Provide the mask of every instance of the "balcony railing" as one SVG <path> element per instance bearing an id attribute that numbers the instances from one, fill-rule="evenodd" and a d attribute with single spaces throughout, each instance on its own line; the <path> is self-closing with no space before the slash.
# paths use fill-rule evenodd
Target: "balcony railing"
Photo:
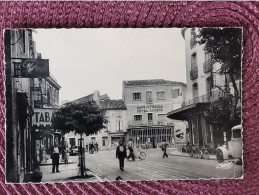
<path id="1" fill-rule="evenodd" d="M 141 121 L 128 121 L 128 125 L 129 127 L 140 126 L 152 126 L 167 125 L 173 125 L 172 122 L 171 122 L 167 120 L 161 120 L 154 122 L 156 121 L 149 121 L 143 120 Z"/>
<path id="2" fill-rule="evenodd" d="M 182 107 L 188 106 L 191 105 L 198 103 L 206 103 L 213 102 L 219 99 L 219 98 L 224 96 L 225 94 L 224 92 L 220 91 L 216 91 L 212 92 L 208 94 L 203 95 L 190 100 L 182 103 Z"/>
<path id="3" fill-rule="evenodd" d="M 212 70 L 212 64 L 213 64 L 212 60 L 208 60 L 203 63 L 203 67 L 204 73 L 206 73 Z"/>
<path id="4" fill-rule="evenodd" d="M 198 78 L 198 69 L 199 68 L 195 67 L 191 69 L 190 72 L 190 79 L 193 80 L 197 78 Z"/>

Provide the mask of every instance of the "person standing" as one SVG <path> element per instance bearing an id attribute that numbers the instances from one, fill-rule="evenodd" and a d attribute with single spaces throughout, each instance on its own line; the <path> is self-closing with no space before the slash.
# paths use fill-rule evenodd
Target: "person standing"
<path id="1" fill-rule="evenodd" d="M 164 139 L 161 145 L 161 148 L 163 152 L 163 158 L 166 158 L 164 157 L 168 158 L 168 155 L 166 151 L 168 145 Z"/>
<path id="2" fill-rule="evenodd" d="M 98 152 L 98 148 L 99 150 L 98 146 L 99 146 L 97 142 L 96 142 L 94 147 L 96 152 L 97 154 Z"/>
<path id="3" fill-rule="evenodd" d="M 59 150 L 58 145 L 55 145 L 53 149 L 52 158 L 52 173 L 54 173 L 55 171 L 56 168 L 56 172 L 61 172 L 59 170 Z"/>
<path id="4" fill-rule="evenodd" d="M 68 165 L 69 153 L 68 149 L 67 147 L 64 151 L 64 161 L 65 165 Z"/>
<path id="5" fill-rule="evenodd" d="M 133 144 L 132 139 L 129 139 L 129 141 L 127 145 L 127 146 L 129 150 L 129 156 L 127 157 L 128 161 L 131 157 L 134 162 L 135 158 L 133 147 Z"/>
<path id="6" fill-rule="evenodd" d="M 121 141 L 120 140 L 119 145 L 116 150 L 116 158 L 120 159 L 119 160 L 119 164 L 121 172 L 122 171 L 124 170 L 124 159 L 125 159 L 127 155 L 126 154 L 126 146 L 122 144 L 124 143 Z"/>

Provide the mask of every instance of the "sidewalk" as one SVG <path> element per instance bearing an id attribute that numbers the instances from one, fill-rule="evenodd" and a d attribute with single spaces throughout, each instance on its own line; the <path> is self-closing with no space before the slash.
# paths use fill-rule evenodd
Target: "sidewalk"
<path id="1" fill-rule="evenodd" d="M 40 163 L 40 166 L 52 165 L 52 159 L 48 159 L 46 162 L 45 160 Z M 65 164 L 63 160 L 61 159 L 60 158 L 59 164 Z M 68 165 L 69 164 L 75 163 L 73 161 L 69 159 L 68 161 Z"/>
<path id="2" fill-rule="evenodd" d="M 178 149 L 176 148 L 167 148 L 168 154 L 172 155 L 173 156 L 179 156 L 186 157 L 190 157 L 188 153 L 186 153 L 178 151 Z M 209 158 L 209 160 L 216 160 L 216 155 L 211 155 L 210 153 Z"/>
<path id="3" fill-rule="evenodd" d="M 42 178 L 41 182 L 43 183 L 60 182 L 82 181 L 83 182 L 92 182 L 103 181 L 100 177 L 90 170 L 88 169 L 87 168 L 86 173 L 88 177 L 84 178 L 80 178 L 81 172 L 77 162 L 69 159 L 69 164 L 67 165 L 65 165 L 63 161 L 60 161 L 59 168 L 59 172 L 52 173 L 52 160 L 50 159 L 46 161 L 48 162 L 41 163 L 40 168 L 41 173 L 42 171 Z"/>

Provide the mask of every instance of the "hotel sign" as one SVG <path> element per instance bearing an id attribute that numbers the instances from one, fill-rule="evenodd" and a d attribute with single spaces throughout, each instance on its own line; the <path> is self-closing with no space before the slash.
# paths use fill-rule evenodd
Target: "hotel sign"
<path id="1" fill-rule="evenodd" d="M 40 78 L 49 77 L 49 60 L 47 59 L 21 59 L 21 62 L 13 62 L 14 66 L 14 75 L 15 77 L 30 78 Z"/>
<path id="2" fill-rule="evenodd" d="M 142 106 L 137 106 L 137 113 L 141 113 L 154 112 L 163 112 L 163 106 L 161 105 L 146 105 Z"/>

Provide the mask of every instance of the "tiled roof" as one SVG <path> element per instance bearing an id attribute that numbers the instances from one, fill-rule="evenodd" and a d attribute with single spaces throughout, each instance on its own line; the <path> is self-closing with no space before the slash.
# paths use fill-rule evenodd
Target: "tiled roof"
<path id="1" fill-rule="evenodd" d="M 75 100 L 71 101 L 73 103 L 80 103 L 93 100 L 93 96 L 94 94 L 93 93 L 89 95 Z"/>
<path id="2" fill-rule="evenodd" d="M 187 85 L 181 82 L 178 82 L 172 81 L 161 79 L 151 79 L 149 80 L 134 80 L 124 81 L 124 85 L 127 86 L 131 86 L 146 85 L 169 85 L 176 84 Z"/>
<path id="3" fill-rule="evenodd" d="M 110 100 L 108 99 L 100 102 L 102 108 L 108 110 L 115 110 L 122 109 L 126 109 L 126 105 L 124 104 L 123 100 L 119 99 L 120 100 Z"/>

